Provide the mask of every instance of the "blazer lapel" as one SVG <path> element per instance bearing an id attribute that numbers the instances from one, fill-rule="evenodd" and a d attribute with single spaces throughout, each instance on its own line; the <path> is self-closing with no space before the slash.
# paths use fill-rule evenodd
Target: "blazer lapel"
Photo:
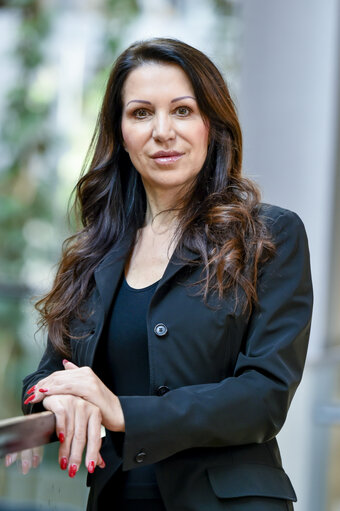
<path id="1" fill-rule="evenodd" d="M 175 250 L 171 257 L 163 275 L 157 287 L 155 292 L 168 281 L 175 276 L 178 271 L 186 265 L 185 261 L 184 261 L 178 257 Z M 183 250 L 184 259 L 195 260 L 199 258 L 199 254 L 196 253 L 185 247 Z"/>
<path id="2" fill-rule="evenodd" d="M 113 247 L 95 271 L 94 276 L 97 289 L 101 298 L 104 311 L 104 316 L 106 317 L 110 307 L 111 302 L 123 271 L 125 262 L 132 242 L 132 233 L 125 235 L 124 239 Z M 160 288 L 176 274 L 186 263 L 179 258 L 174 251 L 171 257 L 163 275 L 155 291 L 155 295 Z M 197 259 L 200 255 L 195 253 L 186 247 L 183 251 L 184 257 L 191 260 Z"/>
<path id="3" fill-rule="evenodd" d="M 113 297 L 123 271 L 125 262 L 132 242 L 132 235 L 130 234 L 126 236 L 111 249 L 97 268 L 94 273 L 95 280 L 97 289 L 101 298 L 105 317 L 106 317 Z"/>

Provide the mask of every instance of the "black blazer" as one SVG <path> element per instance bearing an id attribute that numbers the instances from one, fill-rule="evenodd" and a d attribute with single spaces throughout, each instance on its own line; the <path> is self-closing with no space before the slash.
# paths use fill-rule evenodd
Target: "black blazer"
<path id="1" fill-rule="evenodd" d="M 209 304 L 219 309 L 206 306 L 200 296 L 195 295 L 196 289 L 182 285 L 199 280 L 202 266 L 192 267 L 180 262 L 174 253 L 157 287 L 149 307 L 147 318 L 150 383 L 149 396 L 119 396 L 125 417 L 125 430 L 122 453 L 115 448 L 114 432 L 107 432 L 101 451 L 108 467 L 97 470 L 87 478 L 91 488 L 88 510 L 96 510 L 99 493 L 121 464 L 123 471 L 155 462 L 159 488 L 166 507 L 172 511 L 215 511 L 234 508 L 231 499 L 248 496 L 272 497 L 296 501 L 296 496 L 288 477 L 282 467 L 276 436 L 285 422 L 287 411 L 303 372 L 311 323 L 313 301 L 308 244 L 304 226 L 298 215 L 288 210 L 262 203 L 261 212 L 272 232 L 278 250 L 275 257 L 262 268 L 258 283 L 259 306 L 248 320 L 234 305 L 232 298 L 220 300 L 214 294 L 209 297 Z M 75 334 L 85 334 L 84 338 L 71 341 L 72 361 L 80 366 L 93 366 L 96 349 L 113 296 L 123 270 L 131 240 L 126 238 L 109 252 L 95 271 L 96 287 L 86 305 L 92 313 L 85 323 L 74 321 L 72 328 Z M 61 360 L 49 344 L 36 372 L 24 378 L 24 391 L 47 374 L 63 368 Z M 250 510 L 249 506 L 240 500 L 236 509 Z M 25 414 L 39 409 L 29 405 L 23 407 Z M 195 259 L 197 255 L 187 250 L 188 257 Z"/>

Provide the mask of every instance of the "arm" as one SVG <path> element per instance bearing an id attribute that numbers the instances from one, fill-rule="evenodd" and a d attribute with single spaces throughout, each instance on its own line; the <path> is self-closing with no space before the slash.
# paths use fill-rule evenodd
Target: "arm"
<path id="1" fill-rule="evenodd" d="M 249 322 L 243 347 L 236 362 L 233 376 L 216 383 L 194 385 L 177 388 L 161 396 L 119 396 L 125 420 L 125 435 L 123 449 L 123 471 L 139 466 L 135 458 L 140 451 L 146 452 L 144 464 L 154 463 L 185 449 L 208 446 L 213 447 L 265 442 L 277 435 L 283 424 L 292 398 L 301 379 L 305 360 L 310 329 L 313 297 L 310 272 L 308 244 L 303 224 L 295 213 L 284 211 L 273 224 L 273 235 L 277 250 L 276 256 L 264 267 L 258 285 L 259 307 L 253 312 Z"/>

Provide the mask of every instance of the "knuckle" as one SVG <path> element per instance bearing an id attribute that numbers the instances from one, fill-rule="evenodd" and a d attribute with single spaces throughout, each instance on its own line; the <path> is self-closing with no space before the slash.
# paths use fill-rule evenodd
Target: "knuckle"
<path id="1" fill-rule="evenodd" d="M 77 428 L 74 433 L 73 438 L 76 442 L 77 443 L 84 443 L 85 441 L 85 434 L 84 430 L 79 430 L 81 429 Z"/>
<path id="2" fill-rule="evenodd" d="M 66 415 L 66 411 L 64 407 L 60 404 L 56 405 L 58 406 L 55 406 L 53 411 L 56 416 L 57 419 L 63 421 L 65 420 Z"/>
<path id="3" fill-rule="evenodd" d="M 101 412 L 99 408 L 95 406 L 92 406 L 92 409 L 90 409 L 90 413 L 92 418 L 97 422 L 101 422 L 102 416 Z"/>
<path id="4" fill-rule="evenodd" d="M 87 408 L 87 404 L 85 400 L 81 399 L 77 399 L 79 400 L 76 400 L 76 406 L 78 411 L 82 413 L 83 413 L 86 408 Z"/>

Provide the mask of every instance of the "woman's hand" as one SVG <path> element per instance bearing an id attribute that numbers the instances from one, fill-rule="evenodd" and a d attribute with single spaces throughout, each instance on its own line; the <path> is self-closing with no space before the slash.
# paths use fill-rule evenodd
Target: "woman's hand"
<path id="1" fill-rule="evenodd" d="M 59 464 L 62 470 L 68 469 L 69 476 L 74 477 L 78 470 L 82 459 L 82 454 L 86 445 L 86 449 L 85 464 L 89 472 L 93 473 L 97 465 L 101 468 L 105 468 L 105 463 L 100 455 L 101 441 L 101 429 L 102 417 L 99 408 L 91 403 L 79 397 L 71 395 L 51 395 L 43 398 L 43 406 L 54 413 L 56 418 L 56 433 L 60 441 L 59 456 Z"/>
<path id="2" fill-rule="evenodd" d="M 6 455 L 5 460 L 5 466 L 7 467 L 11 466 L 15 462 L 17 462 L 17 466 L 21 466 L 21 471 L 25 476 L 29 472 L 32 467 L 37 468 L 41 462 L 43 457 L 43 447 L 41 446 L 30 449 L 27 449 L 22 451 L 9 454 Z"/>
<path id="3" fill-rule="evenodd" d="M 108 430 L 115 431 L 125 431 L 125 425 L 123 411 L 118 397 L 107 388 L 90 367 L 82 367 L 80 368 L 71 362 L 64 360 L 63 362 L 65 370 L 55 372 L 40 381 L 27 392 L 28 396 L 25 403 L 38 403 L 48 396 L 65 394 L 80 397 L 99 408 L 102 418 L 102 423 Z"/>

